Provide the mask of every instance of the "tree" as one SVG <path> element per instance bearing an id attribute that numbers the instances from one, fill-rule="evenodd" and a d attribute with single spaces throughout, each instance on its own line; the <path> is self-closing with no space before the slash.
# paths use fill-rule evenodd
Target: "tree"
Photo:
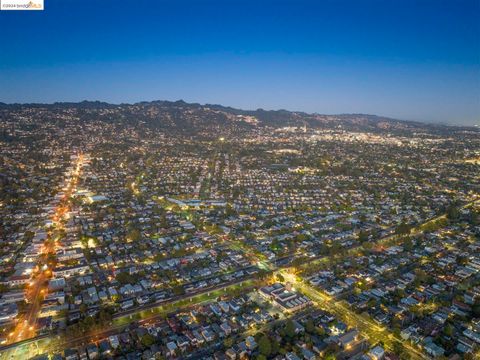
<path id="1" fill-rule="evenodd" d="M 415 272 L 416 277 L 415 281 L 423 284 L 429 282 L 431 278 L 424 270 L 420 269 L 416 269 Z"/>
<path id="2" fill-rule="evenodd" d="M 305 329 L 308 333 L 313 334 L 315 333 L 315 326 L 312 320 L 310 319 L 306 322 L 305 327 Z"/>
<path id="3" fill-rule="evenodd" d="M 34 232 L 28 230 L 24 233 L 24 237 L 25 241 L 29 241 L 32 240 L 35 234 Z"/>
<path id="4" fill-rule="evenodd" d="M 400 235 L 409 234 L 411 231 L 411 226 L 406 223 L 405 220 L 401 220 L 403 221 L 398 225 L 397 226 L 395 230 L 395 233 Z"/>
<path id="5" fill-rule="evenodd" d="M 101 309 L 98 316 L 99 321 L 101 324 L 105 324 L 111 321 L 112 319 L 112 314 L 108 311 L 105 309 Z"/>
<path id="6" fill-rule="evenodd" d="M 172 290 L 173 294 L 177 296 L 185 294 L 185 292 L 183 286 L 179 285 L 177 286 L 175 286 Z"/>
<path id="7" fill-rule="evenodd" d="M 271 355 L 276 355 L 280 350 L 280 345 L 278 341 L 274 338 L 272 339 L 271 340 Z"/>
<path id="8" fill-rule="evenodd" d="M 403 245 L 405 249 L 405 250 L 409 251 L 413 249 L 413 242 L 411 238 L 411 237 L 407 236 L 409 237 L 406 237 L 403 243 Z"/>
<path id="9" fill-rule="evenodd" d="M 358 233 L 358 240 L 361 244 L 362 243 L 368 240 L 368 233 L 366 231 L 362 230 Z"/>
<path id="10" fill-rule="evenodd" d="M 234 342 L 234 338 L 232 337 L 227 337 L 223 342 L 223 344 L 225 348 L 229 348 L 233 346 Z"/>
<path id="11" fill-rule="evenodd" d="M 448 323 L 444 328 L 443 330 L 444 334 L 450 337 L 453 335 L 454 330 L 452 325 Z"/>
<path id="12" fill-rule="evenodd" d="M 471 225 L 475 226 L 480 224 L 480 213 L 475 211 L 476 210 L 472 210 L 469 215 L 468 220 Z"/>
<path id="13" fill-rule="evenodd" d="M 271 343 L 269 339 L 266 335 L 264 335 L 260 338 L 259 343 L 259 349 L 260 353 L 267 357 L 271 354 Z"/>
<path id="14" fill-rule="evenodd" d="M 68 310 L 67 309 L 64 309 L 60 310 L 57 314 L 57 315 L 59 318 L 63 318 L 67 317 L 68 313 Z"/>
<path id="15" fill-rule="evenodd" d="M 373 244 L 370 242 L 366 242 L 362 243 L 362 248 L 367 251 L 369 251 L 373 248 Z"/>
<path id="16" fill-rule="evenodd" d="M 460 213 L 458 209 L 455 205 L 451 204 L 453 205 L 448 206 L 447 210 L 446 211 L 446 215 L 449 220 L 455 220 L 459 218 L 460 217 Z"/>
<path id="17" fill-rule="evenodd" d="M 140 230 L 136 229 L 133 229 L 129 231 L 127 235 L 127 239 L 131 240 L 131 241 L 135 242 L 141 239 L 141 234 Z"/>
<path id="18" fill-rule="evenodd" d="M 155 339 L 151 334 L 147 333 L 148 334 L 143 335 L 141 339 L 141 343 L 146 347 L 150 347 L 151 346 L 155 343 Z"/>
<path id="19" fill-rule="evenodd" d="M 292 320 L 288 320 L 286 323 L 285 328 L 285 333 L 288 338 L 292 338 L 296 335 L 295 330 L 295 326 Z"/>
<path id="20" fill-rule="evenodd" d="M 321 326 L 317 328 L 317 334 L 320 336 L 324 336 L 326 332 L 325 333 L 325 328 L 322 326 Z"/>
<path id="21" fill-rule="evenodd" d="M 395 341 L 393 344 L 393 352 L 401 358 L 404 359 L 407 354 L 404 347 L 402 343 Z"/>
<path id="22" fill-rule="evenodd" d="M 122 284 L 122 285 L 132 283 L 134 282 L 134 277 L 126 272 L 121 272 L 116 275 L 116 280 Z"/>
<path id="23" fill-rule="evenodd" d="M 85 314 L 88 309 L 88 306 L 87 305 L 82 303 L 79 307 L 79 311 L 83 314 Z"/>
<path id="24" fill-rule="evenodd" d="M 282 274 L 278 273 L 276 276 L 277 281 L 278 281 L 282 283 L 286 280 L 285 279 L 284 276 Z"/>
<path id="25" fill-rule="evenodd" d="M 480 315 L 480 301 L 476 300 L 478 301 L 472 306 L 472 310 L 473 314 L 475 317 L 479 317 Z"/>
<path id="26" fill-rule="evenodd" d="M 435 231 L 440 228 L 444 227 L 448 224 L 448 220 L 444 218 L 441 218 L 434 221 L 430 221 L 425 224 L 424 223 L 421 227 L 421 230 L 428 233 L 428 232 L 432 232 Z"/>
<path id="27" fill-rule="evenodd" d="M 308 236 L 304 234 L 299 234 L 295 237 L 295 241 L 300 243 L 305 241 L 308 240 Z"/>
<path id="28" fill-rule="evenodd" d="M 298 268 L 306 262 L 306 258 L 303 256 L 298 256 L 291 262 L 291 266 L 295 268 Z"/>

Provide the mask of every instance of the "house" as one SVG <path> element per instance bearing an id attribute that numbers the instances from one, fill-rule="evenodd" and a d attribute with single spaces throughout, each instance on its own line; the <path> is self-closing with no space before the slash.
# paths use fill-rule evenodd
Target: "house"
<path id="1" fill-rule="evenodd" d="M 171 341 L 166 344 L 168 351 L 168 352 L 172 357 L 175 353 L 175 352 L 177 349 L 178 348 L 175 342 Z"/>
<path id="2" fill-rule="evenodd" d="M 286 360 L 301 360 L 295 353 L 291 352 L 290 352 L 286 354 L 285 357 Z"/>
<path id="3" fill-rule="evenodd" d="M 11 291 L 0 295 L 0 305 L 19 302 L 19 301 L 23 301 L 25 298 L 25 293 L 22 289 L 18 291 Z"/>
<path id="4" fill-rule="evenodd" d="M 64 266 L 56 268 L 53 270 L 53 274 L 55 278 L 64 277 L 69 277 L 75 275 L 84 274 L 89 271 L 89 267 L 87 263 L 85 262 L 80 263 L 80 264 L 72 266 Z"/>
<path id="5" fill-rule="evenodd" d="M 279 283 L 276 283 L 270 286 L 266 286 L 259 289 L 259 292 L 261 296 L 272 301 L 276 304 L 280 306 L 284 311 L 289 312 L 297 311 L 311 305 L 311 300 L 305 296 L 299 294 L 293 291 L 290 291 L 285 288 L 285 286 Z"/>
<path id="6" fill-rule="evenodd" d="M 430 355 L 434 357 L 439 357 L 444 355 L 445 351 L 441 346 L 439 346 L 432 341 L 428 341 L 424 346 L 425 351 Z"/>
<path id="7" fill-rule="evenodd" d="M 119 336 L 113 335 L 108 337 L 109 341 L 112 348 L 115 349 L 120 345 L 118 337 Z"/>
<path id="8" fill-rule="evenodd" d="M 99 354 L 97 346 L 94 344 L 89 344 L 86 349 L 87 353 L 88 353 L 88 357 L 90 360 L 95 359 L 99 357 Z"/>
<path id="9" fill-rule="evenodd" d="M 335 323 L 330 327 L 330 328 L 333 334 L 337 335 L 342 334 L 347 330 L 347 325 L 344 323 L 340 321 L 339 321 Z"/>
<path id="10" fill-rule="evenodd" d="M 9 322 L 13 320 L 17 317 L 18 313 L 18 308 L 16 304 L 17 303 L 7 303 L 9 304 L 1 305 L 0 308 L 0 324 L 3 323 Z"/>
<path id="11" fill-rule="evenodd" d="M 226 350 L 225 354 L 227 358 L 227 359 L 232 360 L 236 360 L 237 356 L 236 352 L 231 348 L 230 348 Z"/>
<path id="12" fill-rule="evenodd" d="M 245 341 L 246 346 L 251 350 L 255 349 L 257 346 L 255 339 L 251 336 L 248 336 Z"/>
<path id="13" fill-rule="evenodd" d="M 367 355 L 373 360 L 381 360 L 384 358 L 385 354 L 385 350 L 380 346 L 375 346 L 374 348 L 369 351 Z"/>
<path id="14" fill-rule="evenodd" d="M 306 348 L 301 348 L 301 351 L 304 359 L 307 360 L 315 360 L 316 358 L 315 354 L 313 352 Z"/>
<path id="15" fill-rule="evenodd" d="M 49 291 L 55 291 L 60 290 L 65 288 L 66 283 L 64 278 L 55 278 L 57 279 L 52 279 L 49 281 L 48 288 Z"/>
<path id="16" fill-rule="evenodd" d="M 8 285 L 11 287 L 28 284 L 27 283 L 30 281 L 30 275 L 24 274 L 17 274 L 18 271 L 16 271 L 8 280 Z"/>
<path id="17" fill-rule="evenodd" d="M 77 350 L 73 349 L 65 349 L 64 352 L 64 356 L 65 360 L 78 360 L 79 358 L 79 356 Z"/>
<path id="18" fill-rule="evenodd" d="M 220 326 L 221 330 L 228 336 L 232 332 L 232 328 L 231 327 L 227 322 L 223 322 Z"/>
<path id="19" fill-rule="evenodd" d="M 133 300 L 132 299 L 128 299 L 130 300 L 127 300 L 121 303 L 121 307 L 123 311 L 124 310 L 131 308 L 134 304 Z"/>
<path id="20" fill-rule="evenodd" d="M 348 349 L 352 347 L 359 339 L 359 334 L 358 330 L 354 329 L 347 332 L 338 338 L 338 344 L 344 349 Z"/>
<path id="21" fill-rule="evenodd" d="M 463 335 L 470 339 L 474 341 L 478 344 L 480 344 L 480 333 L 478 332 L 473 331 L 469 329 L 465 329 L 463 333 Z"/>
<path id="22" fill-rule="evenodd" d="M 214 340 L 215 338 L 215 336 L 213 332 L 208 329 L 206 329 L 202 331 L 202 336 L 204 337 L 205 341 L 209 342 Z"/>

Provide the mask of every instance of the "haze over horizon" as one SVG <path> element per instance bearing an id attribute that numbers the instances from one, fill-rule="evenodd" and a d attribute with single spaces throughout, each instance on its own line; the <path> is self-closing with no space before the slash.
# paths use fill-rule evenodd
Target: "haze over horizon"
<path id="1" fill-rule="evenodd" d="M 480 2 L 473 0 L 465 0 L 453 2 L 423 1 L 386 2 L 371 0 L 362 2 L 350 1 L 262 1 L 259 5 L 252 1 L 137 1 L 134 6 L 126 2 L 106 0 L 101 3 L 45 0 L 45 11 L 35 12 L 22 11 L 0 12 L 3 35 L 0 56 L 0 102 L 17 103 L 96 100 L 114 103 L 165 100 L 218 104 L 244 109 L 283 109 L 325 114 L 362 113 L 392 117 L 396 119 L 471 125 L 480 123 Z"/>
<path id="2" fill-rule="evenodd" d="M 389 119 L 395 121 L 416 122 L 420 124 L 444 125 L 451 127 L 461 127 L 465 126 L 470 127 L 479 127 L 480 124 L 470 124 L 452 123 L 437 121 L 403 119 L 386 116 L 379 114 L 353 113 L 330 113 L 306 112 L 302 110 L 279 108 L 273 108 L 269 109 L 263 108 L 240 108 L 226 104 L 210 103 L 202 103 L 193 101 L 189 102 L 182 99 L 164 100 L 166 99 L 154 99 L 146 101 L 128 102 L 112 102 L 89 99 L 84 99 L 77 101 L 67 101 L 43 102 L 35 102 L 29 103 L 25 102 L 21 103 L 8 103 L 0 102 L 0 105 L 4 104 L 7 105 L 14 105 L 25 106 L 32 105 L 36 106 L 41 105 L 72 104 L 72 106 L 79 105 L 86 102 L 89 103 L 95 103 L 106 104 L 116 106 L 141 104 L 144 103 L 167 102 L 173 103 L 180 102 L 190 105 L 194 105 L 194 104 L 206 107 L 211 106 L 220 106 L 226 108 L 230 108 L 241 111 L 252 112 L 261 110 L 264 111 L 286 111 L 292 113 L 316 114 L 324 116 L 336 116 L 361 115 Z"/>

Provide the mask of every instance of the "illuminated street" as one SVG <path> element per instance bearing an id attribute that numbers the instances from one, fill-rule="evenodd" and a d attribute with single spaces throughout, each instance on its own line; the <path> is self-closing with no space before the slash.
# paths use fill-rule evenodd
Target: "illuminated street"
<path id="1" fill-rule="evenodd" d="M 392 342 L 401 342 L 406 348 L 413 359 L 429 359 L 422 352 L 409 345 L 404 343 L 393 335 L 387 328 L 378 325 L 371 319 L 365 316 L 360 315 L 348 308 L 348 305 L 344 304 L 341 300 L 335 299 L 309 286 L 302 281 L 295 275 L 286 270 L 281 270 L 280 273 L 285 277 L 286 281 L 292 283 L 295 288 L 308 296 L 315 301 L 319 307 L 328 311 L 336 315 L 346 323 L 351 326 L 360 330 L 364 337 L 374 342 L 380 341 L 388 348 L 393 349 Z"/>
<path id="2" fill-rule="evenodd" d="M 27 285 L 26 290 L 26 298 L 28 306 L 25 314 L 19 318 L 14 330 L 9 335 L 9 343 L 14 343 L 37 336 L 37 320 L 40 313 L 40 306 L 48 291 L 48 282 L 52 275 L 52 270 L 55 266 L 55 260 L 51 259 L 50 255 L 55 255 L 58 243 L 61 241 L 60 233 L 63 228 L 63 223 L 69 211 L 71 194 L 76 191 L 76 186 L 82 169 L 84 157 L 81 153 L 73 165 L 74 169 L 72 173 L 67 175 L 65 182 L 64 196 L 59 206 L 55 209 L 55 213 L 52 217 L 53 224 L 49 232 L 49 238 L 45 241 L 41 250 L 40 259 L 30 281 Z"/>

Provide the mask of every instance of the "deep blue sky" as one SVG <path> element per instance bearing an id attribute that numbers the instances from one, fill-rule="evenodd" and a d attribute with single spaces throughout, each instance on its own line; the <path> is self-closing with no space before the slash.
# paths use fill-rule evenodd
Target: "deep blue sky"
<path id="1" fill-rule="evenodd" d="M 268 109 L 282 108 L 323 113 L 369 113 L 408 119 L 466 124 L 480 123 L 480 0 L 340 0 L 242 1 L 82 0 L 45 0 L 45 11 L 0 11 L 0 102 L 39 102 L 101 100 L 118 103 L 160 99 L 222 104 L 250 109 L 261 107 Z"/>

